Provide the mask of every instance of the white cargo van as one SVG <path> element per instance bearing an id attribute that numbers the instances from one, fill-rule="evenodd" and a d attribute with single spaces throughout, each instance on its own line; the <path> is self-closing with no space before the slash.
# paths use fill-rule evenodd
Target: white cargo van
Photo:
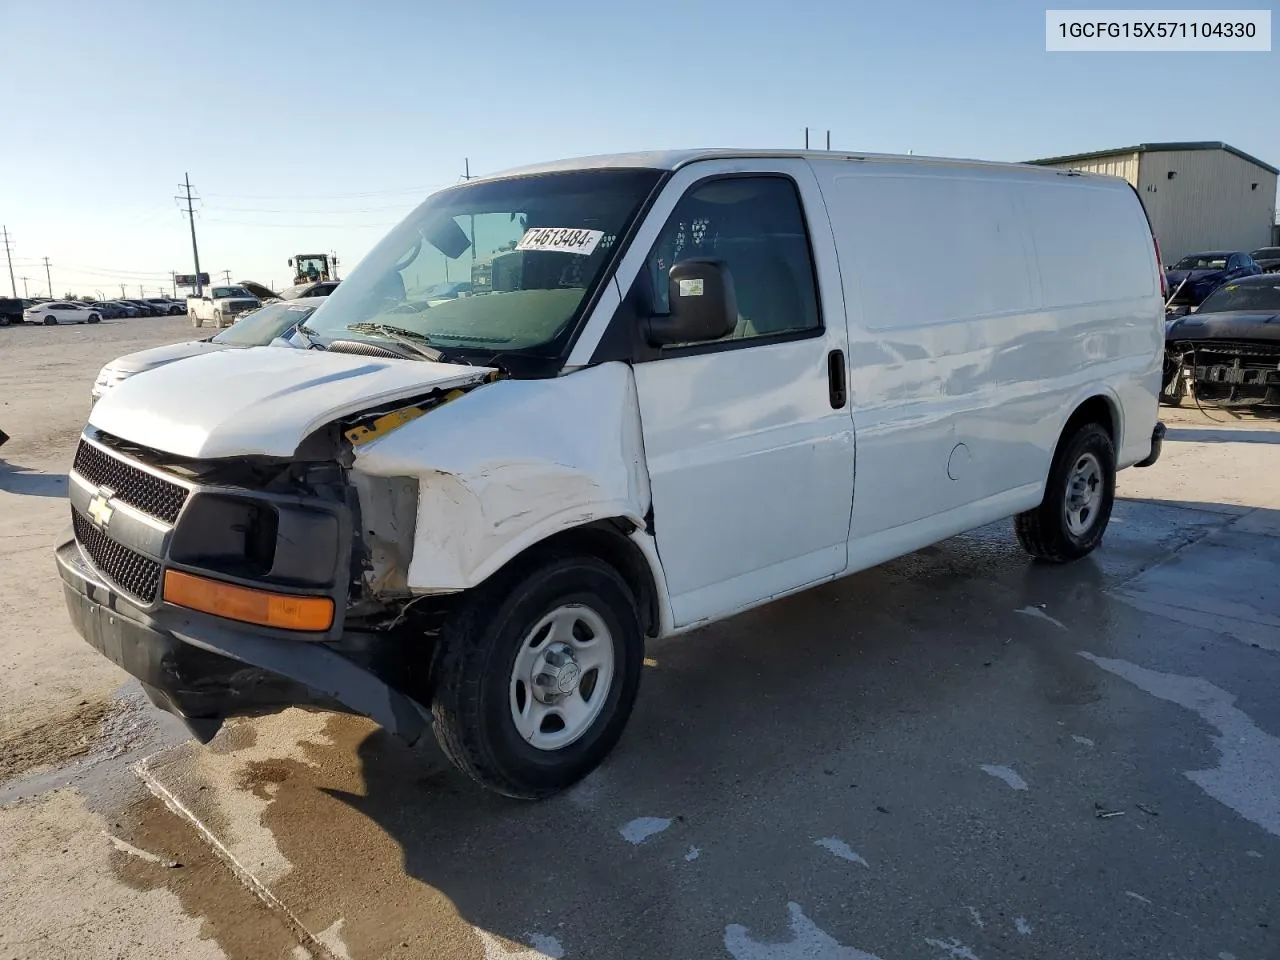
<path id="1" fill-rule="evenodd" d="M 71 616 L 85 639 L 143 681 L 153 699 L 207 739 L 225 717 L 301 704 L 363 713 L 412 743 L 432 729 L 448 756 L 480 783 L 511 796 L 540 797 L 567 786 L 596 766 L 619 739 L 640 685 L 644 638 L 677 634 L 1008 516 L 1031 556 L 1057 562 L 1082 558 L 1098 545 L 1109 521 L 1117 469 L 1155 462 L 1163 430 L 1156 417 L 1164 333 L 1159 264 L 1139 196 L 1122 180 L 1025 166 L 882 156 L 708 151 L 640 154 L 554 163 L 462 185 L 428 197 L 317 310 L 288 348 L 205 354 L 123 382 L 95 406 L 69 475 L 73 531 L 56 552 Z"/>

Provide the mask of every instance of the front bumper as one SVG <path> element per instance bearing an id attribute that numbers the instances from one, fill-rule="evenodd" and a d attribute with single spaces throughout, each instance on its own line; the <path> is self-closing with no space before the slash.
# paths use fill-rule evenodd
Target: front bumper
<path id="1" fill-rule="evenodd" d="M 362 714 L 412 745 L 430 729 L 429 713 L 413 700 L 322 642 L 283 640 L 256 634 L 252 629 L 164 604 L 148 614 L 107 583 L 86 560 L 69 529 L 54 553 L 69 614 L 78 632 L 90 645 L 140 681 L 154 704 L 183 719 L 196 737 L 205 743 L 217 732 L 224 718 L 275 712 L 288 706 L 306 706 Z"/>

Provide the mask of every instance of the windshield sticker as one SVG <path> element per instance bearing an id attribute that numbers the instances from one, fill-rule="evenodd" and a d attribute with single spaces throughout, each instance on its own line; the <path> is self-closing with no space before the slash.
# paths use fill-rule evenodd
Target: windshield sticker
<path id="1" fill-rule="evenodd" d="M 570 253 L 586 256 L 594 252 L 604 235 L 604 231 L 569 228 L 538 227 L 527 230 L 515 249 Z"/>
<path id="2" fill-rule="evenodd" d="M 680 279 L 678 291 L 681 298 L 685 297 L 702 296 L 704 293 L 704 281 L 700 278 L 695 279 Z"/>

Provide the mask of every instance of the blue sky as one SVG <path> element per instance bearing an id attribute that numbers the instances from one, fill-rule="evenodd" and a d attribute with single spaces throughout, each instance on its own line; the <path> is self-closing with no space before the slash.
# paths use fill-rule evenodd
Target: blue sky
<path id="1" fill-rule="evenodd" d="M 5 36 L 6 81 L 0 91 L 0 219 L 15 237 L 15 273 L 29 277 L 32 294 L 46 290 L 41 257 L 50 256 L 56 294 L 143 286 L 153 296 L 170 270 L 192 271 L 188 229 L 172 198 L 186 170 L 203 200 L 197 221 L 203 269 L 284 286 L 289 255 L 335 249 L 348 268 L 428 192 L 458 179 L 467 156 L 474 174 L 575 154 L 680 146 L 801 147 L 806 124 L 817 142 L 830 127 L 835 148 L 1015 160 L 1162 140 L 1222 140 L 1280 166 L 1280 131 L 1275 104 L 1280 53 L 1065 54 L 1044 52 L 1044 4 L 998 1 L 973 6 L 930 0 L 908 5 L 822 0 L 611 3 L 607 0 L 309 3 L 0 0 L 0 33 Z M 9 290 L 0 264 L 0 292 Z"/>

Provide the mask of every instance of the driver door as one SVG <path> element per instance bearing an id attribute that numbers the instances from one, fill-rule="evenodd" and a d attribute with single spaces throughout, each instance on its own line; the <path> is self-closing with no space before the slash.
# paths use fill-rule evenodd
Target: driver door
<path id="1" fill-rule="evenodd" d="M 668 186 L 678 197 L 656 237 L 636 238 L 649 251 L 634 282 L 648 285 L 656 313 L 666 311 L 667 275 L 674 264 L 691 257 L 713 257 L 727 263 L 739 304 L 736 329 L 717 341 L 669 346 L 639 356 L 633 366 L 651 484 L 655 535 L 677 627 L 730 613 L 836 575 L 845 570 L 854 481 L 854 437 L 851 410 L 844 393 L 847 340 L 840 283 L 822 201 L 810 168 L 803 160 L 706 161 L 680 171 Z M 816 261 L 811 234 L 827 239 Z"/>

